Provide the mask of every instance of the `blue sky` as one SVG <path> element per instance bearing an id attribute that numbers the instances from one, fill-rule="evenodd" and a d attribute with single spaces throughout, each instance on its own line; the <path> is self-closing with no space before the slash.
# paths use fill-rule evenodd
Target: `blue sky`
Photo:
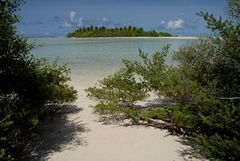
<path id="1" fill-rule="evenodd" d="M 195 14 L 201 11 L 207 11 L 214 14 L 217 17 L 225 15 L 225 10 L 226 0 L 26 0 L 26 3 L 21 8 L 20 14 L 22 18 L 22 22 L 16 26 L 20 34 L 27 35 L 54 36 L 63 36 L 79 27 L 95 26 L 118 27 L 132 25 L 142 27 L 146 30 L 152 30 L 154 29 L 158 31 L 169 32 L 176 35 L 185 36 L 197 36 L 206 34 L 208 31 L 202 18 Z"/>

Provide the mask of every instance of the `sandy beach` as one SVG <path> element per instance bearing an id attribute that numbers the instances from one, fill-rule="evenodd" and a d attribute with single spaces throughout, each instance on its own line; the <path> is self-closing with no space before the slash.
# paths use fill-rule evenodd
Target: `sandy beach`
<path id="1" fill-rule="evenodd" d="M 47 137 L 45 141 L 47 146 L 52 146 L 49 144 L 56 144 L 57 148 L 52 148 L 46 157 L 48 161 L 172 161 L 197 160 L 182 154 L 191 148 L 180 143 L 181 141 L 180 137 L 170 135 L 167 131 L 150 127 L 134 126 L 127 126 L 127 127 L 114 124 L 106 125 L 99 121 L 99 116 L 93 113 L 93 111 L 90 105 L 94 105 L 93 101 L 86 97 L 85 89 L 90 86 L 93 86 L 98 78 L 94 79 L 88 78 L 83 79 L 73 78 L 71 84 L 79 91 L 79 97 L 75 104 L 77 108 L 81 109 L 80 111 L 72 114 L 68 114 L 64 123 L 63 121 L 52 123 L 46 136 Z M 61 145 L 58 145 L 60 141 Z"/>
<path id="2" fill-rule="evenodd" d="M 74 40 L 75 38 L 76 40 L 79 39 L 199 39 L 199 37 L 189 36 L 174 36 L 170 37 L 80 37 L 82 38 L 78 37 L 73 37 L 69 38 Z"/>

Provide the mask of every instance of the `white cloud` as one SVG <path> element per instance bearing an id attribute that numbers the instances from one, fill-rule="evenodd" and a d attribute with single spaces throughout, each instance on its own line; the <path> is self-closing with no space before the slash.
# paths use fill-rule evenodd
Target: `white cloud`
<path id="1" fill-rule="evenodd" d="M 76 13 L 75 11 L 71 11 L 70 14 L 70 21 L 74 21 Z"/>
<path id="2" fill-rule="evenodd" d="M 161 23 L 162 25 L 166 22 L 162 20 Z"/>
<path id="3" fill-rule="evenodd" d="M 78 26 L 79 27 L 83 26 L 83 19 L 84 18 L 80 17 L 78 23 L 77 27 Z"/>
<path id="4" fill-rule="evenodd" d="M 69 28 L 73 26 L 73 25 L 67 22 L 65 22 L 63 26 L 65 28 Z"/>
<path id="5" fill-rule="evenodd" d="M 108 26 L 110 22 L 109 21 L 105 16 L 104 18 L 101 18 L 103 19 L 99 21 L 99 25 L 100 24 L 104 26 Z"/>
<path id="6" fill-rule="evenodd" d="M 75 11 L 71 11 L 69 14 L 69 18 L 63 25 L 64 28 L 77 27 L 81 27 L 98 26 L 110 26 L 112 23 L 109 19 L 105 17 L 97 19 L 86 19 L 81 17 L 77 17 L 77 12 Z"/>
<path id="7" fill-rule="evenodd" d="M 83 22 L 80 22 L 81 18 L 79 20 L 76 18 L 75 17 L 77 13 L 78 12 L 72 11 L 69 13 L 69 20 L 64 23 L 63 26 L 65 28 L 69 28 L 77 25 L 78 26 L 82 24 L 79 24 Z"/>
<path id="8" fill-rule="evenodd" d="M 171 29 L 178 29 L 183 28 L 184 21 L 181 19 L 179 19 L 175 21 L 169 21 L 167 24 L 166 28 Z"/>
<path id="9" fill-rule="evenodd" d="M 78 13 L 74 11 L 71 11 L 70 14 L 70 23 L 73 24 L 77 24 L 78 22 L 78 21 L 75 17 L 75 15 Z"/>
<path id="10" fill-rule="evenodd" d="M 102 20 L 104 22 L 108 22 L 108 19 L 104 17 Z"/>

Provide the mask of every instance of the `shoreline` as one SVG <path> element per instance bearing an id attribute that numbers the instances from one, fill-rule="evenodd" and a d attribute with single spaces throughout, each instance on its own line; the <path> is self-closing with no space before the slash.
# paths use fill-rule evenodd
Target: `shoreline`
<path id="1" fill-rule="evenodd" d="M 54 39 L 63 38 L 75 40 L 83 40 L 90 39 L 88 40 L 95 39 L 177 39 L 182 40 L 180 39 L 185 40 L 187 39 L 192 40 L 196 40 L 202 37 L 195 36 L 197 37 L 193 36 L 176 36 L 174 37 L 25 37 L 28 39 Z"/>
<path id="2" fill-rule="evenodd" d="M 178 37 L 71 37 L 68 39 L 74 39 L 72 40 L 77 39 L 75 40 L 80 39 L 199 39 L 199 37 L 189 36 L 180 36 Z"/>

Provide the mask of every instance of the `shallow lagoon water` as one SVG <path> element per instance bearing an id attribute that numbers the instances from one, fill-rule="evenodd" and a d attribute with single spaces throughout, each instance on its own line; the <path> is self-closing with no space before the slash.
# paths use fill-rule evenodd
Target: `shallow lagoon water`
<path id="1" fill-rule="evenodd" d="M 148 160 L 152 161 L 161 160 L 177 160 L 182 161 L 187 159 L 182 158 L 181 152 L 190 148 L 181 144 L 180 139 L 176 136 L 169 136 L 168 131 L 152 128 L 148 128 L 141 126 L 132 126 L 106 125 L 99 121 L 100 117 L 96 115 L 91 107 L 95 105 L 94 100 L 90 100 L 86 95 L 85 89 L 92 86 L 105 76 L 114 72 L 121 66 L 121 59 L 138 59 L 138 48 L 151 54 L 160 50 L 165 44 L 172 44 L 172 48 L 175 49 L 191 40 L 167 39 L 137 39 L 133 38 L 129 39 L 77 39 L 55 38 L 36 39 L 36 43 L 43 44 L 39 47 L 35 48 L 32 52 L 36 57 L 45 57 L 50 60 L 54 60 L 59 57 L 59 63 L 67 63 L 72 70 L 71 76 L 72 80 L 69 84 L 73 86 L 78 92 L 78 99 L 74 102 L 81 111 L 73 114 L 68 115 L 66 124 L 61 122 L 54 124 L 46 134 L 47 140 L 51 139 L 49 143 L 45 144 L 48 147 L 53 142 L 61 140 L 60 150 L 52 149 L 47 159 L 50 161 L 70 161 L 74 160 L 95 161 L 95 160 L 102 161 L 110 160 L 119 161 L 117 160 L 125 161 L 132 160 L 143 161 Z M 87 129 L 87 131 L 77 130 L 79 126 L 83 129 Z M 70 141 L 66 141 L 66 136 L 70 136 Z M 168 58 L 172 57 L 168 54 Z M 62 131 L 60 134 L 59 129 Z M 34 41 L 32 38 L 30 41 Z"/>
<path id="2" fill-rule="evenodd" d="M 78 78 L 101 78 L 116 71 L 122 66 L 122 59 L 139 59 L 139 48 L 150 55 L 155 52 L 160 51 L 165 45 L 170 44 L 172 51 L 177 50 L 179 47 L 195 41 L 197 41 L 193 39 L 189 39 L 149 38 L 83 38 L 79 39 L 59 38 L 37 38 L 35 39 L 31 38 L 28 42 L 34 42 L 38 45 L 31 51 L 37 57 L 45 57 L 51 61 L 58 59 L 59 63 L 66 64 L 70 67 L 72 72 L 71 76 Z M 167 57 L 167 63 L 171 63 L 171 52 Z"/>

